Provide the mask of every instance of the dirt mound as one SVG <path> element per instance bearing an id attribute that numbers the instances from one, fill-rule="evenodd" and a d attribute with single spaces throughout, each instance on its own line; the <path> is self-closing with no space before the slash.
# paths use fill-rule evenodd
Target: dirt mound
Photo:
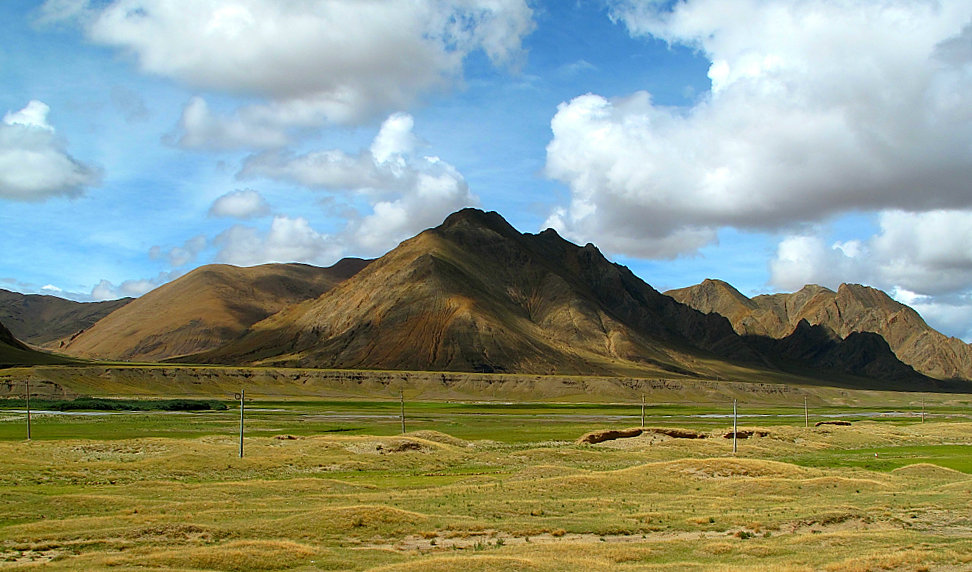
<path id="1" fill-rule="evenodd" d="M 678 439 L 705 439 L 707 435 L 693 430 L 681 428 L 666 428 L 656 427 L 654 428 L 634 428 L 615 430 L 608 430 L 594 431 L 587 433 L 577 440 L 576 444 L 595 444 L 623 438 L 631 438 L 649 434 L 662 435 Z"/>
<path id="2" fill-rule="evenodd" d="M 805 475 L 805 470 L 792 464 L 754 459 L 740 459 L 716 458 L 699 460 L 689 459 L 674 461 L 668 464 L 672 470 L 701 479 L 713 479 L 743 477 L 754 478 L 766 477 L 779 478 L 791 478 Z"/>
<path id="3" fill-rule="evenodd" d="M 442 432 L 427 430 L 422 430 L 406 433 L 406 436 L 442 444 L 458 447 L 466 447 L 470 445 L 470 442 L 462 439 L 457 438 Z"/>
<path id="4" fill-rule="evenodd" d="M 952 469 L 929 463 L 918 463 L 894 469 L 892 473 L 896 475 L 926 479 L 930 479 L 952 481 L 963 481 L 972 478 L 968 475 L 959 471 Z"/>
<path id="5" fill-rule="evenodd" d="M 735 431 L 735 437 L 738 439 L 748 439 L 752 437 L 765 437 L 770 435 L 770 432 L 765 430 L 747 429 Z M 729 439 L 733 438 L 734 432 L 730 431 L 724 434 L 724 438 Z"/>
<path id="6" fill-rule="evenodd" d="M 852 422 L 839 420 L 835 420 L 833 421 L 822 421 L 816 422 L 814 426 L 817 427 L 828 425 L 841 426 L 851 426 Z"/>
<path id="7" fill-rule="evenodd" d="M 644 432 L 639 428 L 631 428 L 633 429 L 609 430 L 595 431 L 587 433 L 577 440 L 577 444 L 595 444 L 616 439 L 638 437 Z"/>
<path id="8" fill-rule="evenodd" d="M 646 428 L 643 433 L 657 434 L 679 439 L 703 439 L 707 438 L 707 435 L 693 430 L 682 428 Z"/>

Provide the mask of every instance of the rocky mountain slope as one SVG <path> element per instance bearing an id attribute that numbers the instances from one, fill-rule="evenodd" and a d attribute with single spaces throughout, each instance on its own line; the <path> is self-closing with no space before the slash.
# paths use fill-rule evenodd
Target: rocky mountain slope
<path id="1" fill-rule="evenodd" d="M 142 361 L 154 361 L 213 349 L 244 333 L 249 326 L 284 308 L 301 301 L 315 298 L 367 266 L 368 262 L 360 259 L 345 259 L 328 269 L 300 264 L 271 264 L 244 268 L 225 265 L 212 265 L 201 267 L 144 295 L 105 317 L 64 346 L 61 351 L 69 355 L 88 358 Z"/>
<path id="2" fill-rule="evenodd" d="M 958 339 L 945 336 L 928 326 L 915 310 L 895 301 L 881 290 L 854 284 L 842 284 L 836 291 L 810 284 L 796 293 L 763 295 L 749 299 L 727 283 L 717 280 L 707 280 L 698 285 L 666 292 L 670 296 L 702 312 L 719 314 L 727 318 L 738 333 L 781 338 L 790 334 L 801 322 L 824 327 L 840 338 L 846 338 L 855 332 L 870 332 L 881 336 L 900 360 L 923 374 L 940 379 L 972 379 L 972 347 Z"/>
<path id="3" fill-rule="evenodd" d="M 883 364 L 870 370 L 875 376 L 898 380 L 922 378 L 896 360 L 887 348 L 863 339 L 809 339 L 800 332 L 788 340 L 738 336 L 726 318 L 697 311 L 657 292 L 624 267 L 607 261 L 593 245 L 578 247 L 549 230 L 535 235 L 519 233 L 498 214 L 466 209 L 450 216 L 442 225 L 414 237 L 321 297 L 293 306 L 253 326 L 248 334 L 214 351 L 188 357 L 187 361 L 266 365 L 444 371 L 665 375 L 752 379 L 767 370 L 794 369 L 805 372 L 818 368 L 853 375 L 870 375 L 861 362 Z M 787 350 L 784 344 L 796 347 L 813 341 L 816 347 Z"/>
<path id="4" fill-rule="evenodd" d="M 102 302 L 81 303 L 47 295 L 23 294 L 0 289 L 0 319 L 10 330 L 14 336 L 28 344 L 56 350 L 72 336 L 90 327 L 99 320 L 133 300 L 129 298 Z"/>

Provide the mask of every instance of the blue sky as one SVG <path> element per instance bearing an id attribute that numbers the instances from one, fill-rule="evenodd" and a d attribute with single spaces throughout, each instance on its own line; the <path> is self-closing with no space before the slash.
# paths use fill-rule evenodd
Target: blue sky
<path id="1" fill-rule="evenodd" d="M 594 243 L 661 291 L 721 277 L 748 295 L 796 289 L 807 283 L 859 282 L 881 288 L 917 308 L 930 323 L 949 334 L 972 340 L 972 6 L 966 0 L 820 0 L 546 1 L 532 0 L 315 0 L 287 3 L 265 0 L 6 1 L 0 4 L 0 218 L 5 238 L 0 257 L 0 288 L 89 300 L 140 294 L 205 263 L 247 264 L 298 261 L 327 266 L 344 256 L 376 257 L 464 205 L 496 210 L 525 233 L 552 226 L 575 243 Z"/>

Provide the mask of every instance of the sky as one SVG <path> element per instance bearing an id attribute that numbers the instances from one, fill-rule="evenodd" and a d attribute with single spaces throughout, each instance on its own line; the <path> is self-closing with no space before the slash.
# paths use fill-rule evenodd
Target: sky
<path id="1" fill-rule="evenodd" d="M 972 3 L 967 0 L 141 0 L 2 0 L 0 9 L 0 288 L 87 301 L 140 295 L 201 265 L 299 262 L 327 266 L 346 256 L 376 257 L 466 205 L 497 211 L 523 233 L 552 228 L 578 245 L 590 242 L 661 291 L 718 277 L 748 295 L 794 291 L 811 282 L 833 288 L 844 282 L 871 285 L 916 308 L 934 328 L 972 342 Z"/>

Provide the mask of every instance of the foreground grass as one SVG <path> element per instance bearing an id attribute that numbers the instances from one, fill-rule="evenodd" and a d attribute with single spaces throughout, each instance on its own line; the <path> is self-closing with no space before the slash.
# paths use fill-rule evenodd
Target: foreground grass
<path id="1" fill-rule="evenodd" d="M 21 428 L 15 414 L 0 422 L 9 439 L 0 443 L 0 567 L 67 569 L 140 568 L 191 569 L 574 570 L 578 569 L 803 570 L 964 569 L 972 568 L 972 466 L 972 423 L 888 418 L 806 429 L 793 423 L 759 426 L 767 435 L 740 441 L 739 453 L 733 457 L 725 419 L 693 418 L 684 408 L 656 409 L 648 424 L 690 426 L 708 435 L 707 439 L 676 439 L 653 433 L 591 446 L 573 443 L 586 430 L 638 424 L 629 408 L 597 407 L 570 409 L 532 405 L 507 406 L 505 417 L 486 405 L 413 404 L 408 435 L 397 435 L 396 404 L 373 402 L 350 411 L 340 403 L 276 403 L 254 412 L 244 459 L 239 459 L 233 412 L 185 415 L 150 413 L 133 415 L 42 418 L 36 429 L 43 440 L 13 440 L 12 428 Z"/>

